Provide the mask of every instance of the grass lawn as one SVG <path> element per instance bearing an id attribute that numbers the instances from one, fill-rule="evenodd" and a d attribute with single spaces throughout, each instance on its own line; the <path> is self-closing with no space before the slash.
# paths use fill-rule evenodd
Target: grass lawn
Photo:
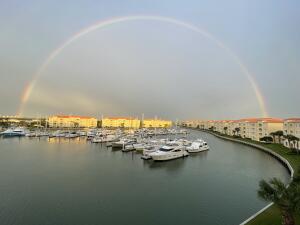
<path id="1" fill-rule="evenodd" d="M 247 141 L 265 147 L 275 152 L 283 157 L 287 160 L 288 160 L 290 164 L 293 168 L 295 173 L 299 171 L 300 165 L 300 154 L 298 155 L 292 153 L 290 149 L 283 146 L 284 145 L 272 143 L 273 144 L 266 144 L 259 142 L 251 140 L 240 138 L 233 138 L 238 140 Z M 281 225 L 281 216 L 279 210 L 276 206 L 273 205 L 247 224 L 248 225 Z M 296 221 L 296 224 L 300 224 L 300 215 L 296 215 L 295 217 Z M 232 138 L 234 137 L 222 134 L 217 134 L 226 137 Z M 259 184 L 257 184 L 257 188 L 259 188 Z"/>

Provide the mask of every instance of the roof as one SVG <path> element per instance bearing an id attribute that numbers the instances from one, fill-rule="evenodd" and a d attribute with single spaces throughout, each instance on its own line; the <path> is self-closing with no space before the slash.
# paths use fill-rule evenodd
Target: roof
<path id="1" fill-rule="evenodd" d="M 287 118 L 289 119 L 285 119 L 284 122 L 292 122 L 297 123 L 295 122 L 300 122 L 300 118 Z"/>
<path id="2" fill-rule="evenodd" d="M 103 119 L 118 120 L 137 120 L 137 118 L 127 117 L 106 117 L 108 118 L 103 118 Z"/>
<path id="3" fill-rule="evenodd" d="M 96 118 L 86 116 L 82 116 L 68 115 L 57 115 L 53 117 L 64 118 L 72 118 L 87 119 L 94 119 Z"/>

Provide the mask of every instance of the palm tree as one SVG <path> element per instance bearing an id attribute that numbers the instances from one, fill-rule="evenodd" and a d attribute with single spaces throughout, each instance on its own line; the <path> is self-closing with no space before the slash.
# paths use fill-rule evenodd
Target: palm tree
<path id="1" fill-rule="evenodd" d="M 236 126 L 235 131 L 237 135 L 238 137 L 239 135 L 240 129 L 241 128 L 237 127 Z"/>
<path id="2" fill-rule="evenodd" d="M 276 142 L 276 138 L 277 136 L 280 144 L 281 140 L 280 142 L 282 136 L 284 135 L 283 131 L 279 130 L 278 131 L 272 132 L 270 134 L 273 138 L 275 144 Z"/>
<path id="3" fill-rule="evenodd" d="M 289 134 L 285 136 L 283 136 L 287 139 L 289 146 L 289 148 L 297 152 L 298 154 L 298 149 L 299 145 L 298 147 L 299 138 L 293 135 Z M 292 146 L 294 147 L 291 147 Z"/>
<path id="4" fill-rule="evenodd" d="M 300 208 L 300 187 L 297 183 L 293 183 L 288 187 L 281 181 L 276 178 L 272 178 L 269 183 L 262 179 L 259 184 L 258 196 L 264 200 L 268 201 L 272 201 L 279 209 L 281 213 L 282 217 L 282 225 L 295 225 L 294 215 Z"/>
<path id="5" fill-rule="evenodd" d="M 279 143 L 281 143 L 281 140 L 284 135 L 284 132 L 280 130 L 276 132 L 276 134 L 279 138 Z"/>
<path id="6" fill-rule="evenodd" d="M 273 142 L 276 143 L 276 133 L 275 132 L 271 132 L 270 134 L 273 138 Z"/>
<path id="7" fill-rule="evenodd" d="M 224 128 L 224 133 L 227 134 L 228 127 L 224 127 L 223 130 Z"/>

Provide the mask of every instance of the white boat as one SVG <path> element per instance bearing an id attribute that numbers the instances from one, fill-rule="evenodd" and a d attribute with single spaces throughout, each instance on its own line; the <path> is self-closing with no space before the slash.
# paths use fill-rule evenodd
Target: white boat
<path id="1" fill-rule="evenodd" d="M 130 139 L 122 138 L 118 141 L 112 142 L 112 147 L 115 148 L 121 148 L 126 145 L 129 141 L 132 141 Z"/>
<path id="2" fill-rule="evenodd" d="M 25 130 L 24 129 L 24 128 L 19 127 L 17 128 L 10 128 L 0 133 L 0 135 L 2 135 L 4 137 L 16 137 L 25 136 L 26 134 Z"/>
<path id="3" fill-rule="evenodd" d="M 185 151 L 183 146 L 179 145 L 167 145 L 163 146 L 158 150 L 154 152 L 149 154 L 155 162 L 156 161 L 164 161 L 179 158 L 184 157 L 189 155 L 190 154 L 186 151 Z"/>
<path id="4" fill-rule="evenodd" d="M 92 139 L 92 143 L 104 143 L 114 141 L 118 138 L 114 135 L 108 135 L 104 136 L 102 135 L 100 136 L 96 136 L 93 138 Z"/>
<path id="5" fill-rule="evenodd" d="M 28 137 L 36 137 L 36 132 L 28 132 L 30 133 L 26 133 L 25 136 Z"/>
<path id="6" fill-rule="evenodd" d="M 207 142 L 206 142 L 202 140 L 197 140 L 193 142 L 192 143 L 190 146 L 186 147 L 186 150 L 190 153 L 195 153 L 209 150 L 209 146 L 208 146 Z"/>
<path id="7" fill-rule="evenodd" d="M 45 131 L 41 131 L 43 132 L 38 132 L 36 133 L 36 137 L 45 137 L 49 136 L 49 133 Z"/>
<path id="8" fill-rule="evenodd" d="M 76 133 L 78 132 L 70 132 L 65 135 L 66 138 L 75 138 L 80 136 Z"/>
<path id="9" fill-rule="evenodd" d="M 88 139 L 90 139 L 94 138 L 97 134 L 97 130 L 93 129 L 92 129 L 88 131 L 86 135 L 87 135 Z"/>
<path id="10" fill-rule="evenodd" d="M 141 158 L 146 160 L 151 159 L 152 159 L 152 158 L 151 154 L 156 151 L 161 147 L 158 146 L 147 146 L 149 147 L 145 147 L 143 150 L 143 156 L 142 154 Z"/>
<path id="11" fill-rule="evenodd" d="M 101 136 L 96 136 L 92 138 L 91 141 L 93 143 L 102 143 L 105 141 L 102 139 L 105 139 Z"/>
<path id="12" fill-rule="evenodd" d="M 123 147 L 122 150 L 123 152 L 127 152 L 135 150 L 134 144 L 138 143 L 134 140 L 131 140 L 127 142 L 121 147 Z"/>
<path id="13" fill-rule="evenodd" d="M 88 134 L 84 131 L 79 131 L 76 133 L 80 136 L 86 136 Z"/>

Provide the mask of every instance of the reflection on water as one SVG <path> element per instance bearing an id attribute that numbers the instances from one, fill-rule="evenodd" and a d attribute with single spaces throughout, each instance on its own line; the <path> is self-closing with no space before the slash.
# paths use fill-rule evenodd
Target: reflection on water
<path id="1" fill-rule="evenodd" d="M 73 142 L 71 143 L 82 144 L 86 144 L 87 142 L 86 137 L 82 137 L 70 138 L 66 138 L 62 137 L 58 138 L 52 138 L 44 137 L 43 139 L 48 141 L 48 143 L 52 144 L 56 144 L 61 143 L 61 144 L 65 143 L 69 143 Z"/>
<path id="2" fill-rule="evenodd" d="M 185 158 L 180 158 L 163 162 L 157 161 L 159 162 L 156 162 L 152 160 L 144 160 L 143 162 L 144 166 L 146 166 L 151 169 L 158 169 L 165 170 L 169 172 L 180 170 L 185 164 L 187 160 L 186 156 Z"/>
<path id="3" fill-rule="evenodd" d="M 192 131 L 188 138 L 196 139 L 200 137 L 207 141 L 210 147 L 209 151 L 192 154 L 188 157 L 164 162 L 143 161 L 141 155 L 133 152 L 125 153 L 118 149 L 107 148 L 105 144 L 92 144 L 84 138 L 69 139 L 65 138 L 13 138 L 0 140 L 0 218 L 1 224 L 12 225 L 37 225 L 44 224 L 83 225 L 90 224 L 113 225 L 125 224 L 136 225 L 180 225 L 184 224 L 227 225 L 238 224 L 267 204 L 256 197 L 259 179 L 267 179 L 275 176 L 288 181 L 289 177 L 287 170 L 272 157 L 250 147 L 222 140 L 208 134 L 196 131 Z"/>

